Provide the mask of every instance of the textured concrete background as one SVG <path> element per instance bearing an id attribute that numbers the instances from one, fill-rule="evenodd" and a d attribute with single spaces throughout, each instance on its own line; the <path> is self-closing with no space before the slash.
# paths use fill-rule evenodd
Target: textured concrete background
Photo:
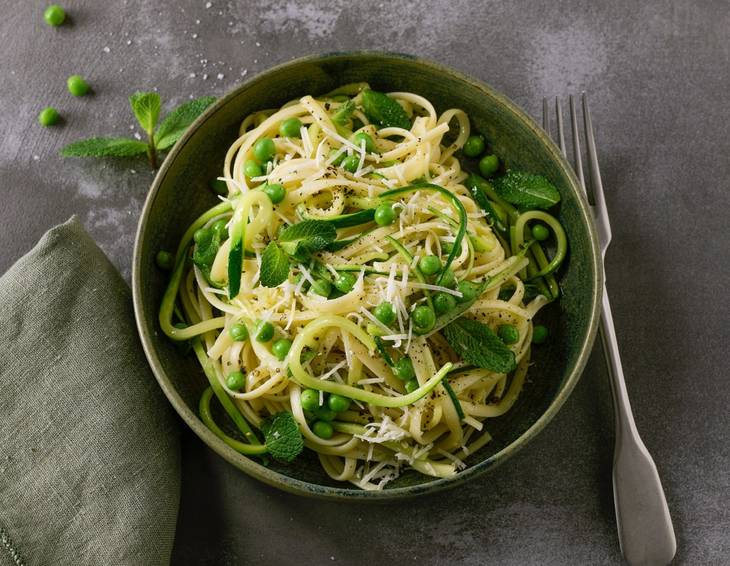
<path id="1" fill-rule="evenodd" d="M 47 228 L 76 213 L 128 279 L 135 226 L 152 174 L 143 162 L 61 161 L 56 150 L 72 140 L 91 135 L 129 135 L 136 131 L 125 97 L 136 89 L 157 89 L 169 105 L 195 95 L 220 94 L 269 66 L 303 54 L 351 49 L 390 49 L 430 57 L 490 83 L 537 116 L 542 96 L 590 91 L 615 238 L 607 259 L 608 284 L 637 424 L 662 474 L 678 537 L 677 564 L 727 564 L 730 559 L 730 471 L 728 358 L 730 261 L 726 217 L 730 207 L 730 135 L 727 112 L 730 87 L 730 10 L 726 2 L 590 2 L 570 1 L 536 2 L 393 1 L 376 3 L 333 0 L 304 3 L 289 1 L 65 2 L 73 22 L 54 31 L 43 24 L 41 2 L 0 0 L 0 69 L 0 272 L 31 247 Z M 189 432 L 183 436 L 183 493 L 174 564 L 515 564 L 619 564 L 610 482 L 613 434 L 609 394 L 600 352 L 596 350 L 580 383 L 559 416 L 535 442 L 497 472 L 454 491 L 398 505 L 371 506 L 322 503 L 281 494 L 246 477 L 212 453 Z M 76 72 L 88 77 L 95 95 L 75 100 L 66 93 L 65 78 Z M 67 118 L 62 126 L 44 130 L 34 121 L 39 110 L 51 103 Z"/>

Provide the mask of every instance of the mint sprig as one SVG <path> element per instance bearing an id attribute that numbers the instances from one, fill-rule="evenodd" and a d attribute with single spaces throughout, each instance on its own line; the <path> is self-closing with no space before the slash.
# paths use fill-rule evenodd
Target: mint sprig
<path id="1" fill-rule="evenodd" d="M 464 318 L 459 318 L 444 327 L 443 334 L 450 346 L 462 359 L 475 366 L 499 373 L 509 373 L 515 369 L 516 363 L 514 354 L 494 332 L 487 326 L 477 321 Z"/>
<path id="2" fill-rule="evenodd" d="M 123 138 L 98 138 L 89 138 L 72 143 L 63 148 L 62 153 L 63 157 L 109 156 L 110 157 L 129 157 L 144 154 L 147 150 L 147 143 L 138 140 Z"/>
<path id="3" fill-rule="evenodd" d="M 156 168 L 158 164 L 158 152 L 169 148 L 178 140 L 189 126 L 216 99 L 212 97 L 202 97 L 185 103 L 172 110 L 157 127 L 162 105 L 159 95 L 153 92 L 137 92 L 129 97 L 130 106 L 140 126 L 148 136 L 146 142 L 130 138 L 113 138 L 97 137 L 80 140 L 72 143 L 61 149 L 60 154 L 64 157 L 131 157 L 147 153 L 151 168 Z"/>
<path id="4" fill-rule="evenodd" d="M 158 120 L 161 107 L 161 100 L 159 95 L 154 92 L 137 92 L 129 97 L 130 106 L 141 127 L 150 137 L 153 133 Z"/>
<path id="5" fill-rule="evenodd" d="M 204 112 L 207 107 L 215 101 L 215 97 L 202 97 L 190 101 L 179 106 L 171 111 L 161 122 L 154 136 L 155 144 L 158 150 L 164 150 L 171 146 L 178 140 L 193 121 Z"/>
<path id="6" fill-rule="evenodd" d="M 261 259 L 260 281 L 264 287 L 276 287 L 287 279 L 292 261 L 301 262 L 305 261 L 313 254 L 326 248 L 337 236 L 336 228 L 327 222 L 318 220 L 306 220 L 290 226 L 281 231 L 276 242 L 270 242 L 265 249 Z"/>

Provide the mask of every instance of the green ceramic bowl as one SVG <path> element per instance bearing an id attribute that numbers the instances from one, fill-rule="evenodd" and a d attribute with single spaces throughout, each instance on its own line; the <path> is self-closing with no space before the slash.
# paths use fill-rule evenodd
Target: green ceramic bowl
<path id="1" fill-rule="evenodd" d="M 553 418 L 574 387 L 587 360 L 596 333 L 602 284 L 595 233 L 586 203 L 571 168 L 544 132 L 515 104 L 485 84 L 433 63 L 402 55 L 365 52 L 308 57 L 280 65 L 249 80 L 218 101 L 190 127 L 165 160 L 151 188 L 139 224 L 133 262 L 134 305 L 141 341 L 157 380 L 177 412 L 204 442 L 236 467 L 266 483 L 289 492 L 336 499 L 394 499 L 431 492 L 466 481 L 495 468 L 531 440 Z M 429 98 L 439 111 L 454 107 L 466 110 L 475 128 L 486 135 L 498 154 L 512 166 L 547 176 L 561 191 L 560 219 L 570 240 L 570 258 L 561 275 L 562 299 L 539 316 L 552 329 L 550 342 L 534 350 L 534 369 L 530 371 L 529 382 L 514 407 L 503 417 L 488 420 L 486 426 L 495 439 L 467 460 L 469 467 L 450 479 L 434 479 L 408 471 L 381 492 L 367 492 L 328 479 L 314 454 L 307 451 L 291 465 L 273 463 L 267 467 L 232 450 L 206 428 L 197 415 L 197 402 L 207 382 L 195 359 L 172 344 L 158 328 L 158 308 L 168 277 L 155 267 L 155 253 L 161 249 L 174 250 L 187 226 L 200 214 L 217 202 L 206 183 L 220 174 L 226 149 L 236 138 L 240 120 L 254 110 L 276 107 L 305 94 L 321 94 L 347 82 L 366 81 L 380 91 L 411 91 Z"/>

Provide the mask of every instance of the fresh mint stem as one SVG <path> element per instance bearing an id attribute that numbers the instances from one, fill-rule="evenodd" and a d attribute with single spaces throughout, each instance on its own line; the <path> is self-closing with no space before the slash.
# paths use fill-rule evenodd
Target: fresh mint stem
<path id="1" fill-rule="evenodd" d="M 147 153 L 149 162 L 152 169 L 157 169 L 158 165 L 157 153 L 155 145 L 154 136 L 151 132 L 148 135 L 148 146 Z"/>

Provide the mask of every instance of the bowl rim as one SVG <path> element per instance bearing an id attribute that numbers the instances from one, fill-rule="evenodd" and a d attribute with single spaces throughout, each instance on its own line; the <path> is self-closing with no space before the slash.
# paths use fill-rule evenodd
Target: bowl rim
<path id="1" fill-rule="evenodd" d="M 416 56 L 386 51 L 363 50 L 348 52 L 336 52 L 304 56 L 269 68 L 242 82 L 214 103 L 192 123 L 165 158 L 154 179 L 145 201 L 136 232 L 132 266 L 132 284 L 134 312 L 138 331 L 147 360 L 162 390 L 179 415 L 204 443 L 230 463 L 247 474 L 269 485 L 290 493 L 333 500 L 358 501 L 379 501 L 400 499 L 439 491 L 460 485 L 502 464 L 530 442 L 554 417 L 567 399 L 577 383 L 590 355 L 597 331 L 603 287 L 603 271 L 600 264 L 597 232 L 586 197 L 572 168 L 550 137 L 522 108 L 484 82 L 445 65 Z M 576 196 L 582 220 L 587 229 L 590 267 L 595 285 L 592 291 L 588 330 L 582 341 L 577 359 L 563 386 L 547 408 L 531 426 L 512 442 L 491 456 L 449 478 L 434 479 L 421 484 L 375 491 L 321 485 L 294 478 L 269 469 L 232 449 L 210 431 L 182 398 L 167 375 L 153 346 L 152 339 L 143 322 L 151 315 L 145 311 L 142 298 L 142 239 L 153 204 L 172 164 L 185 145 L 203 123 L 246 89 L 257 82 L 266 80 L 270 74 L 305 64 L 319 63 L 340 58 L 362 59 L 380 57 L 384 62 L 408 60 L 439 73 L 449 74 L 495 99 L 517 117 L 542 143 L 569 180 L 569 189 Z M 157 312 L 151 314 L 156 320 Z"/>

